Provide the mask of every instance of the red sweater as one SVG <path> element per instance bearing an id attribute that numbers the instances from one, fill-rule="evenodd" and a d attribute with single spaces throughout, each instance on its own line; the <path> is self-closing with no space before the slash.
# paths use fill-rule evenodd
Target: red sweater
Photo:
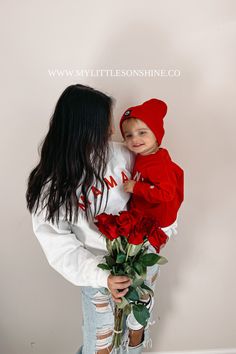
<path id="1" fill-rule="evenodd" d="M 175 163 L 171 159 L 167 149 L 163 148 L 159 148 L 159 150 L 154 154 L 143 156 L 138 154 L 133 168 L 132 179 L 136 181 L 131 199 L 130 206 L 131 209 L 135 209 L 146 215 L 154 216 L 162 227 L 166 227 L 172 224 L 177 219 L 177 213 L 184 198 L 184 192 L 183 188 L 184 182 L 184 171 Z"/>

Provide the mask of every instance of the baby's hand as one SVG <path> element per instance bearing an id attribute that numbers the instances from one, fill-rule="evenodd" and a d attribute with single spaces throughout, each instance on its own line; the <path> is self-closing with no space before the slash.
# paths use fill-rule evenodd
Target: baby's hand
<path id="1" fill-rule="evenodd" d="M 124 191 L 126 192 L 133 193 L 134 186 L 136 182 L 137 181 L 131 180 L 128 181 L 124 183 Z"/>

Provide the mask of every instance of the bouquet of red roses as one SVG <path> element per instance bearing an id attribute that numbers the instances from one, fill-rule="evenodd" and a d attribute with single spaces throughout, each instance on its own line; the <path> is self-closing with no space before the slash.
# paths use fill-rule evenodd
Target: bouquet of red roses
<path id="1" fill-rule="evenodd" d="M 95 224 L 101 232 L 106 238 L 106 244 L 108 252 L 104 257 L 105 262 L 97 265 L 102 269 L 110 270 L 112 275 L 125 275 L 132 279 L 132 284 L 125 296 L 121 298 L 121 302 L 115 304 L 115 321 L 113 341 L 112 343 L 116 349 L 121 343 L 121 338 L 123 318 L 124 314 L 128 315 L 132 310 L 135 318 L 142 326 L 145 326 L 150 315 L 149 311 L 144 304 L 137 303 L 143 294 L 149 294 L 154 295 L 152 289 L 145 284 L 147 267 L 158 263 L 159 265 L 167 263 L 167 259 L 159 254 L 161 248 L 166 244 L 168 237 L 162 230 L 156 221 L 153 219 L 132 211 L 123 211 L 116 215 L 103 213 L 95 217 Z M 157 253 L 147 253 L 148 247 L 149 242 L 155 249 Z"/>

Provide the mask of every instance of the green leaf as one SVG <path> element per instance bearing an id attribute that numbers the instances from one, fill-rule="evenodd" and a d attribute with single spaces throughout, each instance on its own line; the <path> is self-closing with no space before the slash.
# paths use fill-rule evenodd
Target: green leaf
<path id="1" fill-rule="evenodd" d="M 118 237 L 117 240 L 117 241 L 119 245 L 120 250 L 124 253 L 126 253 L 125 249 L 126 249 L 127 240 L 125 244 L 122 242 L 122 237 Z"/>
<path id="2" fill-rule="evenodd" d="M 135 301 L 139 300 L 139 295 L 135 288 L 132 287 L 134 286 L 130 286 L 128 291 L 125 296 L 126 299 L 128 300 Z"/>
<path id="3" fill-rule="evenodd" d="M 129 256 L 135 256 L 140 250 L 142 248 L 142 244 L 136 245 L 130 244 L 129 251 Z"/>
<path id="4" fill-rule="evenodd" d="M 149 294 L 150 292 L 150 295 L 154 296 L 154 294 L 153 290 L 144 283 L 140 285 L 141 287 L 142 288 L 148 291 Z"/>
<path id="5" fill-rule="evenodd" d="M 132 286 L 135 288 L 143 283 L 143 279 L 144 281 L 143 277 L 136 273 L 134 278 L 132 282 Z"/>
<path id="6" fill-rule="evenodd" d="M 116 264 L 116 262 L 114 258 L 110 255 L 107 255 L 103 258 L 105 258 L 107 264 L 112 267 L 112 266 Z"/>
<path id="7" fill-rule="evenodd" d="M 112 242 L 112 249 L 113 251 L 117 251 L 117 243 L 116 239 L 113 239 Z"/>
<path id="8" fill-rule="evenodd" d="M 131 312 L 131 305 L 128 303 L 124 308 L 123 310 L 126 316 L 128 316 Z"/>
<path id="9" fill-rule="evenodd" d="M 132 269 L 130 265 L 126 263 L 125 266 L 125 270 L 127 273 Z"/>
<path id="10" fill-rule="evenodd" d="M 116 273 L 118 275 L 127 275 L 125 271 L 123 269 L 119 269 Z"/>
<path id="11" fill-rule="evenodd" d="M 109 267 L 109 265 L 102 263 L 98 264 L 97 266 L 102 269 L 107 270 L 111 269 L 111 267 Z"/>
<path id="12" fill-rule="evenodd" d="M 161 256 L 160 257 L 160 258 L 157 262 L 157 264 L 161 265 L 164 264 L 168 263 L 168 261 L 165 257 Z"/>
<path id="13" fill-rule="evenodd" d="M 107 249 L 110 254 L 112 253 L 112 241 L 110 239 L 106 238 L 106 245 Z"/>
<path id="14" fill-rule="evenodd" d="M 124 263 L 126 258 L 126 255 L 123 253 L 119 253 L 116 258 L 116 263 Z"/>
<path id="15" fill-rule="evenodd" d="M 140 275 L 141 275 L 143 271 L 143 267 L 141 263 L 135 262 L 134 262 L 133 266 L 136 272 Z"/>
<path id="16" fill-rule="evenodd" d="M 135 288 L 140 285 L 142 284 L 143 280 L 141 277 L 139 278 L 134 280 L 132 284 Z"/>
<path id="17" fill-rule="evenodd" d="M 157 263 L 158 261 L 158 260 L 162 257 L 154 253 L 148 253 L 146 254 L 141 256 L 140 259 L 141 263 L 146 266 L 151 266 Z"/>
<path id="18" fill-rule="evenodd" d="M 142 326 L 146 326 L 148 319 L 150 316 L 149 310 L 147 309 L 145 305 L 139 304 L 134 304 L 132 309 L 135 318 Z"/>
<path id="19" fill-rule="evenodd" d="M 122 236 L 120 238 L 123 249 L 125 250 L 127 246 L 128 242 L 126 237 Z"/>
<path id="20" fill-rule="evenodd" d="M 143 297 L 141 296 L 148 293 L 146 291 L 142 289 L 141 284 L 139 286 L 138 285 L 136 289 L 139 295 L 139 298 Z"/>
<path id="21" fill-rule="evenodd" d="M 116 303 L 116 306 L 121 309 L 124 309 L 128 304 L 129 306 L 129 303 L 127 299 L 123 296 L 119 299 L 123 300 L 119 303 Z"/>
<path id="22" fill-rule="evenodd" d="M 135 270 L 130 265 L 126 263 L 124 267 L 124 269 L 127 275 L 133 277 L 135 274 Z"/>

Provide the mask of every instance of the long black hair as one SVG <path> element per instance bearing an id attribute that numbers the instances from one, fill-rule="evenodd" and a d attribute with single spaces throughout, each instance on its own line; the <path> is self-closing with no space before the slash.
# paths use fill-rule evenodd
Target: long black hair
<path id="1" fill-rule="evenodd" d="M 56 215 L 56 221 L 59 222 L 59 209 L 61 205 L 65 206 L 66 216 L 66 220 L 72 223 L 72 214 L 74 218 L 73 222 L 78 220 L 78 204 L 80 196 L 77 195 L 76 191 L 79 186 L 80 188 L 85 208 L 85 214 L 88 220 L 90 214 L 93 216 L 99 212 L 102 201 L 102 195 L 100 201 L 99 209 L 97 212 L 96 201 L 95 197 L 94 209 L 94 213 L 92 214 L 88 197 L 89 192 L 93 183 L 95 187 L 100 183 L 100 188 L 104 189 L 104 175 L 108 158 L 109 138 L 111 134 L 111 115 L 113 102 L 113 98 L 88 86 L 77 84 L 68 86 L 60 96 L 50 120 L 49 126 L 49 130 L 39 147 L 40 160 L 38 164 L 31 172 L 28 178 L 26 195 L 27 209 L 32 213 L 35 208 L 35 214 L 41 201 L 42 205 L 45 199 L 47 202 L 45 206 L 47 212 L 45 220 L 54 222 Z M 50 188 L 45 189 L 47 192 L 42 196 L 43 187 L 50 182 Z"/>

